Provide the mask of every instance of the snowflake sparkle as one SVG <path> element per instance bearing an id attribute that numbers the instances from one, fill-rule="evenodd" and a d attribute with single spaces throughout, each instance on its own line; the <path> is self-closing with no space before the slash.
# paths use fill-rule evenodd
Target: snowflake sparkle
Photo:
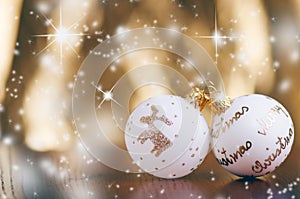
<path id="1" fill-rule="evenodd" d="M 113 97 L 113 91 L 114 87 L 113 86 L 110 90 L 106 91 L 103 91 L 101 87 L 102 86 L 97 86 L 93 83 L 91 83 L 96 89 L 98 92 L 102 93 L 102 101 L 99 103 L 98 108 L 99 109 L 101 108 L 102 104 L 106 101 L 112 101 L 117 104 L 121 107 L 122 105 L 116 101 Z"/>
<path id="2" fill-rule="evenodd" d="M 206 36 L 195 36 L 195 38 L 206 39 L 213 39 L 213 40 L 215 44 L 215 62 L 217 65 L 218 61 L 218 45 L 222 43 L 221 39 L 226 39 L 233 40 L 231 39 L 241 38 L 241 36 L 224 36 L 219 33 L 218 29 L 217 18 L 217 13 L 215 9 L 214 22 L 214 33 L 212 35 Z"/>
<path id="3" fill-rule="evenodd" d="M 70 32 L 71 28 L 73 28 L 77 23 L 80 19 L 78 20 L 70 26 L 66 28 L 66 27 L 63 26 L 62 7 L 61 3 L 60 2 L 59 13 L 59 27 L 55 26 L 51 19 L 47 18 L 44 14 L 43 16 L 45 17 L 46 21 L 55 31 L 55 33 L 53 34 L 41 34 L 33 35 L 33 37 L 39 37 L 50 38 L 54 38 L 52 41 L 39 52 L 35 55 L 38 55 L 42 53 L 55 43 L 58 43 L 59 45 L 59 55 L 60 65 L 62 65 L 63 51 L 63 45 L 65 44 L 78 56 L 79 56 L 75 49 L 73 47 L 68 40 L 69 37 L 79 36 L 83 36 L 86 34 L 80 33 L 74 33 Z"/>

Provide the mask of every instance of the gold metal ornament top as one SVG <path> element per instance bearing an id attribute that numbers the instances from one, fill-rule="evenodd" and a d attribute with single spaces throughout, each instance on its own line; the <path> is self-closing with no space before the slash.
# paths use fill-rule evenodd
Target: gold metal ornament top
<path id="1" fill-rule="evenodd" d="M 212 99 L 208 93 L 203 89 L 201 89 L 198 87 L 193 87 L 188 97 L 190 100 L 190 102 L 195 104 L 195 107 L 200 109 L 201 112 L 205 107 L 206 105 L 210 105 L 209 106 L 214 113 L 219 114 L 220 114 L 226 111 L 226 109 L 230 107 L 231 103 L 230 101 L 231 101 L 229 97 L 227 97 L 224 99 Z"/>
<path id="2" fill-rule="evenodd" d="M 203 109 L 206 105 L 206 104 L 211 102 L 209 95 L 205 93 L 204 89 L 201 89 L 197 87 L 193 87 L 189 95 L 189 99 L 190 98 L 192 103 L 194 103 L 196 108 L 200 108 L 200 111 L 204 110 Z"/>

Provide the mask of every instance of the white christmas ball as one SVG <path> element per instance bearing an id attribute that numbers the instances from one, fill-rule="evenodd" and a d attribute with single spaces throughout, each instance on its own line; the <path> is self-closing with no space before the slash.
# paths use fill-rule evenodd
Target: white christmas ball
<path id="1" fill-rule="evenodd" d="M 268 174 L 277 168 L 286 158 L 290 152 L 294 139 L 294 128 L 292 120 L 288 112 L 282 105 L 272 98 L 262 95 L 254 94 L 243 96 L 234 99 L 230 107 L 226 110 L 224 114 L 216 115 L 214 119 L 212 132 L 213 152 L 218 162 L 226 169 L 232 173 L 241 176 L 260 176 Z"/>
<path id="2" fill-rule="evenodd" d="M 168 95 L 161 95 L 149 99 L 141 103 L 131 114 L 127 122 L 125 133 L 125 140 L 128 152 L 132 158 L 134 163 L 138 165 L 142 170 L 155 176 L 163 178 L 178 178 L 187 175 L 197 168 L 202 162 L 209 150 L 210 136 L 207 124 L 200 111 L 186 100 L 178 96 Z"/>

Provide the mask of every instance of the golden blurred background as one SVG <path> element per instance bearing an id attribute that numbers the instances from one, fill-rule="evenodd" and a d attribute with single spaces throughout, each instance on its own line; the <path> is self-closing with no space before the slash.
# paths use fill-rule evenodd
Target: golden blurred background
<path id="1" fill-rule="evenodd" d="M 9 1 L 0 0 L 0 104 L 2 141 L 7 144 L 24 143 L 31 149 L 38 151 L 58 151 L 70 149 L 77 140 L 75 136 L 76 129 L 72 123 L 72 115 L 71 98 L 74 79 L 82 62 L 92 49 L 106 39 L 130 29 L 145 27 L 160 27 L 174 29 L 187 35 L 203 46 L 211 57 L 215 61 L 223 79 L 227 95 L 232 98 L 238 96 L 251 93 L 260 93 L 268 95 L 276 99 L 284 105 L 290 113 L 294 121 L 296 131 L 300 122 L 300 109 L 298 105 L 300 94 L 298 86 L 300 82 L 300 68 L 299 64 L 300 54 L 300 0 L 279 1 L 241 0 L 224 1 L 196 0 L 79 0 L 13 0 Z M 119 66 L 110 67 L 110 75 L 105 76 L 101 81 L 103 89 L 109 89 L 121 76 L 135 65 L 155 56 L 160 57 L 167 56 L 165 52 L 156 52 L 142 51 L 126 57 Z M 140 102 L 152 96 L 162 93 L 169 93 L 164 87 L 154 86 L 148 86 L 137 90 L 131 100 L 131 110 Z M 122 137 L 112 137 L 117 143 Z M 300 144 L 297 133 L 295 143 Z M 177 64 L 175 58 L 173 64 Z"/>

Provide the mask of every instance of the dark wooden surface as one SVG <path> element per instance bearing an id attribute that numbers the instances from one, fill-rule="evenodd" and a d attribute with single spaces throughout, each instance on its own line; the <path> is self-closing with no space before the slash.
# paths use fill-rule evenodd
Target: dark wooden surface
<path id="1" fill-rule="evenodd" d="M 192 174 L 183 178 L 174 180 L 169 180 L 159 179 L 146 174 L 129 174 L 113 170 L 106 167 L 97 162 L 83 150 L 78 143 L 74 148 L 68 152 L 60 153 L 41 153 L 33 152 L 22 146 L 13 146 L 1 145 L 0 149 L 0 178 L 1 182 L 0 197 L 5 198 L 81 198 L 130 198 L 134 199 L 147 198 L 236 198 L 300 198 L 300 170 L 299 147 L 295 144 L 291 154 L 283 165 L 274 172 L 262 178 L 254 180 L 248 179 L 240 179 L 228 173 L 218 165 L 212 154 L 209 155 L 201 166 Z"/>

